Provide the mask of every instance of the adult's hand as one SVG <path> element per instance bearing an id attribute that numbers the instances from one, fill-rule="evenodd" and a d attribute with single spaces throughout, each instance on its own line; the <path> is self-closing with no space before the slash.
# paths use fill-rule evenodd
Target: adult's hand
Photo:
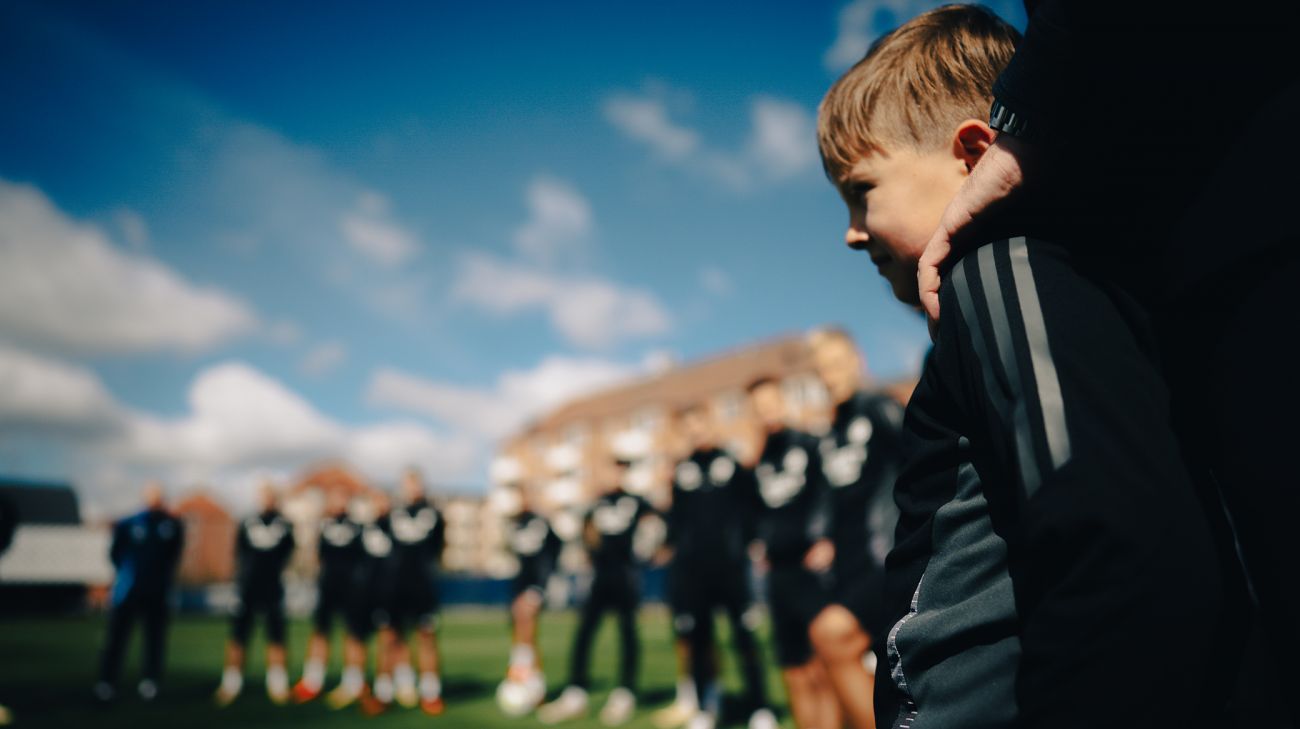
<path id="1" fill-rule="evenodd" d="M 943 213 L 939 226 L 928 242 L 918 264 L 918 287 L 921 303 L 930 322 L 932 333 L 940 315 L 939 299 L 940 267 L 955 251 L 960 253 L 973 243 L 970 234 L 989 211 L 1012 199 L 1022 189 L 1024 161 L 1028 150 L 1025 141 L 1006 135 L 1000 135 L 975 165 Z"/>

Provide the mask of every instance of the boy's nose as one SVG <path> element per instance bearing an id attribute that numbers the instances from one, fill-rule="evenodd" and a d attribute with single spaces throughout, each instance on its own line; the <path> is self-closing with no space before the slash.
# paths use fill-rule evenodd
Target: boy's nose
<path id="1" fill-rule="evenodd" d="M 845 236 L 845 242 L 848 247 L 854 250 L 865 250 L 869 237 L 865 230 L 860 229 L 855 226 L 850 226 L 847 230 Z"/>

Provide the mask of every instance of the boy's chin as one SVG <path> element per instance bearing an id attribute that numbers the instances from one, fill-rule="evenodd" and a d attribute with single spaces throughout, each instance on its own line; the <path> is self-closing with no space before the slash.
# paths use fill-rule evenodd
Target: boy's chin
<path id="1" fill-rule="evenodd" d="M 888 280 L 893 294 L 900 302 L 912 307 L 919 307 L 920 305 L 918 286 L 914 271 L 911 276 L 901 277 L 890 276 Z"/>

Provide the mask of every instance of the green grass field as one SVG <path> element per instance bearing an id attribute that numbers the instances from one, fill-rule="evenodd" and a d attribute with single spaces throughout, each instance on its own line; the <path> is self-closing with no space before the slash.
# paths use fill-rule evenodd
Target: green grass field
<path id="1" fill-rule="evenodd" d="M 244 695 L 231 707 L 218 710 L 210 701 L 218 680 L 227 623 L 219 618 L 181 617 L 174 622 L 168 649 L 167 677 L 159 700 L 147 705 L 134 695 L 138 644 L 132 646 L 118 702 L 100 707 L 89 697 L 103 634 L 103 617 L 33 618 L 0 618 L 0 702 L 14 710 L 17 727 L 100 728 L 109 727 L 201 729 L 205 727 L 338 727 L 362 725 L 376 729 L 438 725 L 446 727 L 530 729 L 541 726 L 534 718 L 508 719 L 494 705 L 494 690 L 504 671 L 509 644 L 506 612 L 494 609 L 457 609 L 444 612 L 440 636 L 444 665 L 444 693 L 449 707 L 443 716 L 430 719 L 416 710 L 395 709 L 376 718 L 365 718 L 355 710 L 331 711 L 318 702 L 300 706 L 274 706 L 264 696 L 260 660 L 251 660 Z M 666 611 L 648 606 L 641 615 L 641 704 L 630 728 L 647 729 L 653 726 L 649 714 L 672 699 L 675 670 Z M 552 693 L 559 690 L 567 674 L 568 651 L 576 620 L 571 612 L 547 612 L 541 628 L 542 649 Z M 616 627 L 612 614 L 601 628 L 593 653 L 593 715 L 613 685 L 618 657 Z M 290 632 L 291 677 L 296 680 L 309 628 L 305 621 L 295 621 Z M 724 685 L 734 695 L 741 688 L 724 625 L 723 638 Z M 769 659 L 769 690 L 774 702 L 784 704 L 776 672 Z M 602 726 L 594 718 L 562 725 L 572 729 Z M 249 656 L 260 659 L 263 644 L 255 637 Z M 743 726 L 744 716 L 725 716 L 732 725 Z M 328 688 L 337 680 L 337 664 L 331 670 Z"/>

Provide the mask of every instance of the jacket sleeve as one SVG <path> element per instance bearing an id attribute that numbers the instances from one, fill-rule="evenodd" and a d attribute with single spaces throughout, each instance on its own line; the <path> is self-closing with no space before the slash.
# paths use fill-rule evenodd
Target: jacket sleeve
<path id="1" fill-rule="evenodd" d="M 114 523 L 111 535 L 111 539 L 109 553 L 109 559 L 115 568 L 120 567 L 123 559 L 127 540 L 125 536 L 127 519 L 123 519 Z"/>
<path id="2" fill-rule="evenodd" d="M 1062 248 L 1020 238 L 983 246 L 956 263 L 942 293 L 945 310 L 958 313 L 940 323 L 940 345 L 954 337 L 960 374 L 958 391 L 977 470 L 985 486 L 995 529 L 1005 535 L 1019 621 L 1022 656 L 1016 688 L 1024 728 L 1100 726 L 1121 715 L 1137 726 L 1190 726 L 1193 722 L 1170 718 L 1185 709 L 1210 670 L 1208 651 L 1194 638 L 1213 633 L 1221 597 L 1218 566 L 1207 523 L 1170 426 L 1165 386 L 1153 359 L 1137 308 L 1080 275 Z M 1141 677 L 1142 691 L 1114 691 L 1119 676 Z"/>

